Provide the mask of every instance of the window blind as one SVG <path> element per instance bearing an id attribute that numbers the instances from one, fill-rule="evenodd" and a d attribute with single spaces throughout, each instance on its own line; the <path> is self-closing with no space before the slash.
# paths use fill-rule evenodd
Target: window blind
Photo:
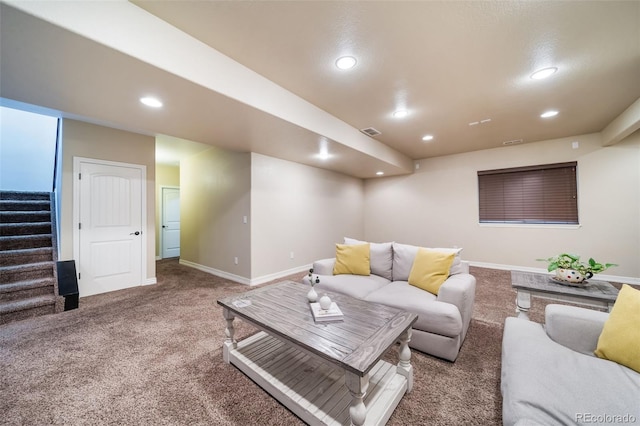
<path id="1" fill-rule="evenodd" d="M 479 199 L 479 217 L 481 223 L 522 223 L 545 224 L 578 224 L 576 168 L 578 162 L 569 162 L 534 166 L 482 171 L 478 171 Z"/>

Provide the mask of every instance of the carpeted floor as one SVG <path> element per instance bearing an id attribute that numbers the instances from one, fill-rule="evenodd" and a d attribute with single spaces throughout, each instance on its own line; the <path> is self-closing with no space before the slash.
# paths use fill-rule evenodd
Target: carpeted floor
<path id="1" fill-rule="evenodd" d="M 224 339 L 224 323 L 216 299 L 235 293 L 246 291 L 247 287 L 178 264 L 177 260 L 164 260 L 157 263 L 158 284 L 83 298 L 79 309 L 0 326 L 0 423 L 10 425 L 79 424 L 219 425 L 296 425 L 302 422 L 236 369 L 222 362 L 221 345 Z M 414 392 L 405 396 L 389 421 L 389 425 L 501 425 L 500 364 L 502 328 L 505 317 L 515 314 L 515 292 L 510 288 L 510 272 L 479 268 L 471 268 L 478 281 L 473 321 L 457 361 L 453 364 L 413 350 Z M 532 320 L 541 321 L 544 304 L 536 299 L 530 314 Z M 255 332 L 251 326 L 236 320 L 238 339 Z M 397 355 L 393 351 L 385 356 L 393 361 Z M 288 278 L 298 280 L 302 274 Z"/>

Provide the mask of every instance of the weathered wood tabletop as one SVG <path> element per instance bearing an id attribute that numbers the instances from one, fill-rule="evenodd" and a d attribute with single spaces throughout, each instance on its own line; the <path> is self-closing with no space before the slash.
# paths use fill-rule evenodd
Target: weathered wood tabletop
<path id="1" fill-rule="evenodd" d="M 306 297 L 309 287 L 299 283 L 286 281 L 218 300 L 218 304 L 269 333 L 299 346 L 350 372 L 364 377 L 385 352 L 417 319 L 417 315 L 387 306 L 358 300 L 351 297 L 335 293 L 327 292 L 328 296 L 337 303 L 344 315 L 344 320 L 339 322 L 315 323 Z"/>

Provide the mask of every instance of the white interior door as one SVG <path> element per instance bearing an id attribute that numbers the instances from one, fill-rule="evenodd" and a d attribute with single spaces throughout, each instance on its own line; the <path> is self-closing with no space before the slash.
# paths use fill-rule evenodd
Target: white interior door
<path id="1" fill-rule="evenodd" d="M 78 184 L 79 188 L 77 201 L 79 206 L 78 243 L 79 249 L 75 255 L 79 274 L 79 293 L 81 297 L 136 286 L 143 284 L 142 271 L 143 255 L 143 198 L 144 166 L 107 164 L 87 161 L 80 161 L 79 166 Z"/>
<path id="2" fill-rule="evenodd" d="M 180 190 L 177 188 L 162 187 L 162 258 L 180 257 Z"/>

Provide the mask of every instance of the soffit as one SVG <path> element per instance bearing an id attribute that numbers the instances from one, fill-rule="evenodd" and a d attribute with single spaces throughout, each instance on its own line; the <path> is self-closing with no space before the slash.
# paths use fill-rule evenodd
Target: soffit
<path id="1" fill-rule="evenodd" d="M 0 93 L 1 97 L 60 111 L 63 116 L 145 134 L 172 136 L 168 140 L 179 148 L 179 138 L 240 152 L 254 152 L 339 172 L 362 178 L 375 176 L 376 172 L 382 170 L 388 175 L 407 173 L 406 169 L 331 140 L 292 123 L 184 79 L 127 55 L 6 6 L 2 4 L 2 60 L 0 64 Z M 162 109 L 154 110 L 142 107 L 137 98 L 153 92 L 167 101 Z M 331 154 L 330 161 L 316 157 L 322 146 Z"/>

